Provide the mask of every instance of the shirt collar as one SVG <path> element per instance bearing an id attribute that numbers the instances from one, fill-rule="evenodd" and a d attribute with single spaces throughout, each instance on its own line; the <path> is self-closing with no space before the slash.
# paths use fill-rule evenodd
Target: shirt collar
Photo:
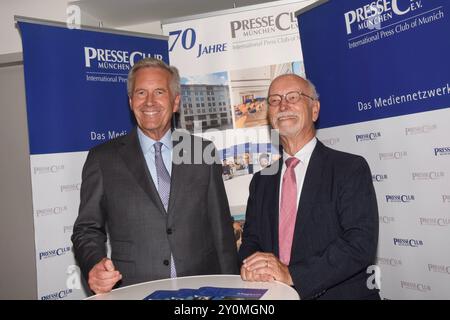
<path id="1" fill-rule="evenodd" d="M 153 146 L 157 141 L 145 135 L 139 127 L 137 127 L 138 136 L 141 147 L 144 154 L 145 154 L 150 151 L 150 152 L 154 152 L 154 148 Z M 172 137 L 172 133 L 170 129 L 169 129 L 159 141 L 163 144 L 163 147 L 165 147 L 170 150 L 173 148 Z"/>
<path id="2" fill-rule="evenodd" d="M 311 157 L 313 151 L 317 143 L 317 141 L 316 137 L 314 137 L 293 156 L 297 158 L 306 165 L 308 164 Z M 284 162 L 291 156 L 283 150 L 283 160 Z"/>

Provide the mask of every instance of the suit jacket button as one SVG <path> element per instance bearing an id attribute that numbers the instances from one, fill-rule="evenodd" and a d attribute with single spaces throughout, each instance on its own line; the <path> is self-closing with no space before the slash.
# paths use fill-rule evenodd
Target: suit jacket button
<path id="1" fill-rule="evenodd" d="M 169 227 L 166 231 L 168 235 L 171 235 L 172 233 L 172 229 L 170 228 Z"/>
<path id="2" fill-rule="evenodd" d="M 163 261 L 163 264 L 167 266 L 169 265 L 169 259 L 168 261 L 167 259 Z"/>

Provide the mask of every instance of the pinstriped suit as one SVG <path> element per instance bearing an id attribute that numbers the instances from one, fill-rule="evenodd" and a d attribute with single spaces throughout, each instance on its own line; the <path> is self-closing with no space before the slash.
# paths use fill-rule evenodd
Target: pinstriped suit
<path id="1" fill-rule="evenodd" d="M 108 231 L 111 247 L 111 258 L 115 266 L 124 276 L 119 286 L 170 277 L 170 252 L 173 253 L 178 276 L 227 273 L 238 274 L 237 254 L 230 213 L 221 174 L 221 166 L 217 164 L 172 164 L 170 199 L 167 215 L 145 162 L 139 143 L 136 128 L 131 133 L 93 148 L 89 153 L 83 169 L 79 215 L 75 223 L 72 239 L 76 258 L 86 279 L 90 269 L 106 255 L 105 243 Z M 187 134 L 184 138 L 192 144 L 196 140 L 204 149 L 211 143 Z"/>

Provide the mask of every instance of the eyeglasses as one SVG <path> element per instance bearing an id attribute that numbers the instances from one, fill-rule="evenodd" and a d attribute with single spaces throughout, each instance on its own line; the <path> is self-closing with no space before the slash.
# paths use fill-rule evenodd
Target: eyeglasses
<path id="1" fill-rule="evenodd" d="M 279 106 L 284 98 L 285 99 L 287 103 L 297 103 L 300 99 L 303 96 L 315 101 L 316 99 L 299 91 L 294 91 L 283 94 L 285 95 L 275 94 L 269 95 L 267 98 L 267 102 L 270 106 L 275 107 Z"/>

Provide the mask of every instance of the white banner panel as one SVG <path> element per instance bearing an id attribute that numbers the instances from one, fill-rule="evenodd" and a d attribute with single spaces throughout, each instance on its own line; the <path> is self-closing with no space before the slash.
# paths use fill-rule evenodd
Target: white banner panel
<path id="1" fill-rule="evenodd" d="M 221 155 L 223 163 L 225 185 L 232 213 L 236 221 L 243 222 L 248 194 L 248 186 L 254 172 L 279 157 L 279 151 L 270 143 L 265 100 L 271 80 L 278 75 L 288 72 L 304 75 L 303 59 L 299 42 L 299 35 L 295 12 L 315 1 L 275 1 L 269 3 L 228 10 L 192 17 L 181 18 L 176 21 L 163 22 L 163 33 L 169 36 L 169 52 L 171 64 L 179 69 L 182 80 L 182 107 L 180 113 L 180 126 L 194 132 L 197 132 L 214 141 Z M 217 132 L 204 132 L 213 129 Z"/>
<path id="2" fill-rule="evenodd" d="M 441 152 L 439 146 L 448 145 L 450 108 L 433 111 L 318 130 L 318 138 L 330 147 L 362 155 L 366 158 L 371 168 L 378 201 L 380 229 L 377 262 L 381 272 L 381 293 L 384 298 L 395 299 L 450 299 L 450 256 L 447 249 L 450 245 L 450 188 L 449 153 Z"/>
<path id="3" fill-rule="evenodd" d="M 79 189 L 81 185 L 81 171 L 88 152 L 74 152 L 72 153 L 59 153 L 34 155 L 30 155 L 33 197 L 35 234 L 40 235 L 36 240 L 38 292 L 40 299 L 80 299 L 86 296 L 81 287 L 80 271 L 73 256 L 71 238 L 73 228 L 73 224 L 78 214 L 79 200 Z M 55 284 L 59 284 L 59 289 L 55 288 Z"/>
<path id="4" fill-rule="evenodd" d="M 371 168 L 378 201 L 380 230 L 377 260 L 381 279 L 381 296 L 386 299 L 450 299 L 450 256 L 447 249 L 450 243 L 450 125 L 450 73 L 448 31 L 450 27 L 449 2 L 444 0 L 425 1 L 415 0 L 379 1 L 361 0 L 347 1 L 329 0 L 319 6 L 299 13 L 298 18 L 306 72 L 319 91 L 321 102 L 318 137 L 331 147 L 364 156 Z"/>

